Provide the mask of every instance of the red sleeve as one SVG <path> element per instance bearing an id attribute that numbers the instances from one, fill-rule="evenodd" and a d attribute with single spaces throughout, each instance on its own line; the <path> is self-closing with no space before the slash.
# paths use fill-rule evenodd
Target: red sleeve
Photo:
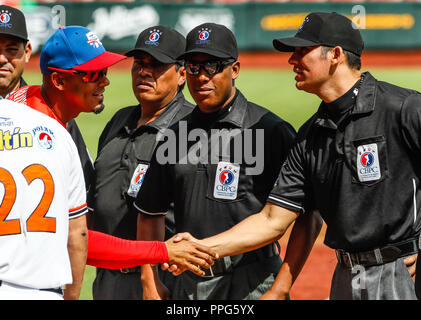
<path id="1" fill-rule="evenodd" d="M 107 234 L 95 231 L 89 230 L 88 237 L 88 251 L 87 264 L 92 266 L 109 269 L 127 268 L 137 266 L 144 264 L 150 264 L 168 262 L 168 252 L 164 242 L 156 241 L 138 241 L 121 239 Z"/>

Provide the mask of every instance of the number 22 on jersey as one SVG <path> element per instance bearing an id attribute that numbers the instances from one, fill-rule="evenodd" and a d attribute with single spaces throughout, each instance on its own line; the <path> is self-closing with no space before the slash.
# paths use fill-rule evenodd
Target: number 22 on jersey
<path id="1" fill-rule="evenodd" d="M 54 194 L 54 181 L 48 169 L 42 165 L 38 164 L 32 164 L 25 168 L 22 172 L 29 186 L 35 179 L 41 179 L 44 185 L 44 192 L 40 200 L 38 205 L 26 221 L 26 227 L 28 232 L 56 232 L 56 218 L 45 217 L 53 200 Z M 10 172 L 3 168 L 0 168 L 0 183 L 2 183 L 4 187 L 4 196 L 0 206 L 0 236 L 6 235 L 21 234 L 21 221 L 18 219 L 6 220 L 12 209 L 16 201 L 17 189 L 15 181 Z"/>

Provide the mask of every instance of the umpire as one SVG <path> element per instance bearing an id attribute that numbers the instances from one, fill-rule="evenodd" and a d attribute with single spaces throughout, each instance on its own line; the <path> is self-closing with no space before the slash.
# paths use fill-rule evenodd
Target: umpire
<path id="1" fill-rule="evenodd" d="M 177 59 L 185 50 L 185 38 L 175 30 L 166 26 L 159 25 L 145 29 L 139 35 L 134 49 L 125 54 L 134 59 L 131 72 L 133 92 L 139 102 L 138 105 L 123 108 L 116 113 L 108 123 L 100 136 L 97 158 L 95 162 L 96 181 L 95 186 L 94 229 L 103 232 L 126 239 L 136 240 L 137 235 L 137 214 L 133 207 L 133 203 L 148 168 L 157 143 L 156 135 L 163 132 L 171 125 L 183 118 L 193 110 L 193 105 L 186 101 L 182 92 L 185 81 L 185 69 L 182 60 Z M 131 268 L 111 270 L 99 268 L 93 286 L 93 299 L 142 299 L 142 294 L 140 266 Z M 172 220 L 170 212 L 167 221 L 167 239 L 171 234 Z M 172 275 L 166 271 L 163 276 L 167 286 L 171 286 Z"/>
<path id="2" fill-rule="evenodd" d="M 416 299 L 412 274 L 421 226 L 420 210 L 421 206 L 420 170 L 421 152 L 421 94 L 416 91 L 395 86 L 375 79 L 369 72 L 361 73 L 361 56 L 364 44 L 360 33 L 350 19 L 336 13 L 315 12 L 308 15 L 294 37 L 277 39 L 273 42 L 276 49 L 292 53 L 289 62 L 293 67 L 297 89 L 318 95 L 322 100 L 319 109 L 299 130 L 297 140 L 282 167 L 277 184 L 270 193 L 266 206 L 260 213 L 247 219 L 227 232 L 202 242 L 211 247 L 221 256 L 253 249 L 282 234 L 298 215 L 305 216 L 311 210 L 319 210 L 327 225 L 325 244 L 336 250 L 338 263 L 332 280 L 330 298 L 352 300 L 393 300 Z M 291 258 L 285 260 L 284 266 L 292 266 L 288 260 L 300 260 L 303 251 L 286 252 Z M 281 270 L 274 286 L 289 281 Z M 299 270 L 291 267 L 290 274 L 298 274 Z M 255 231 L 251 234 L 248 226 L 253 226 Z"/>
<path id="3" fill-rule="evenodd" d="M 187 118 L 171 128 L 176 140 L 165 140 L 158 148 L 135 202 L 135 207 L 140 210 L 140 234 L 144 237 L 162 232 L 165 214 L 173 201 L 177 232 L 188 231 L 198 237 L 209 236 L 228 229 L 241 220 L 261 210 L 274 183 L 281 165 L 295 137 L 295 131 L 290 125 L 266 109 L 248 101 L 234 85 L 240 69 L 236 39 L 230 30 L 219 24 L 205 23 L 191 30 L 187 36 L 186 50 L 184 54 L 188 88 L 197 106 Z M 270 287 L 281 265 L 281 261 L 275 244 L 271 243 L 261 249 L 248 253 L 216 260 L 213 268 L 203 278 L 187 272 L 176 278 L 171 298 L 193 300 L 256 299 Z M 218 153 L 219 148 L 212 148 L 210 143 L 219 132 L 223 138 L 229 137 L 226 152 Z M 162 163 L 159 153 L 165 150 L 164 145 L 169 146 L 169 157 L 177 155 L 176 162 Z M 247 161 L 245 154 L 234 147 L 240 146 L 256 155 L 256 163 Z M 143 280 L 144 291 L 154 286 L 153 278 Z M 252 171 L 259 161 L 262 170 Z M 202 139 L 190 139 L 198 133 Z M 201 152 L 201 157 L 197 160 L 193 155 Z M 188 153 L 188 160 L 184 157 Z"/>

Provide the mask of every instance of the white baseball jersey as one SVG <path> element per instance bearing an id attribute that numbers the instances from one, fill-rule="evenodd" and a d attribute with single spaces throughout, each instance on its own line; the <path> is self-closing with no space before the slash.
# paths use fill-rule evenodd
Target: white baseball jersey
<path id="1" fill-rule="evenodd" d="M 55 120 L 25 105 L 6 100 L 0 100 L 0 272 L 0 280 L 14 284 L 37 289 L 61 287 L 72 282 L 71 267 L 67 248 L 69 225 L 69 219 L 79 217 L 87 212 L 85 184 L 81 165 L 77 150 L 67 130 Z"/>

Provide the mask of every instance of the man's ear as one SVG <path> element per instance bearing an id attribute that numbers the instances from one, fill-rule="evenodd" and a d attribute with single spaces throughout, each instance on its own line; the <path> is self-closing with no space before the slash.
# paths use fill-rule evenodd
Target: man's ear
<path id="1" fill-rule="evenodd" d="M 25 63 L 28 63 L 30 59 L 32 51 L 32 46 L 30 42 L 28 41 L 25 46 Z"/>
<path id="2" fill-rule="evenodd" d="M 180 66 L 177 72 L 178 72 L 179 75 L 178 84 L 179 87 L 183 85 L 185 83 L 186 79 L 186 71 L 184 66 Z"/>
<path id="3" fill-rule="evenodd" d="M 65 90 L 65 77 L 62 73 L 56 72 L 54 72 L 49 75 L 50 76 L 50 80 L 52 84 L 56 89 L 61 91 Z"/>
<path id="4" fill-rule="evenodd" d="M 231 65 L 232 71 L 232 80 L 234 80 L 239 76 L 240 68 L 240 63 L 238 60 L 236 61 Z"/>
<path id="5" fill-rule="evenodd" d="M 342 48 L 343 47 L 337 46 L 333 48 L 327 53 L 330 55 L 331 60 L 333 64 L 337 64 L 342 60 L 345 58 L 345 54 Z"/>

